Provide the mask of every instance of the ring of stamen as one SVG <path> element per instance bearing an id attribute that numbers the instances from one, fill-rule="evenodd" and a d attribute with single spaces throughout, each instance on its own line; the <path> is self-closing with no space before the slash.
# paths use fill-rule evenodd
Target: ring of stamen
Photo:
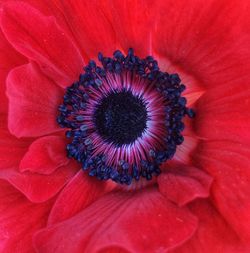
<path id="1" fill-rule="evenodd" d="M 170 75 L 160 71 L 157 63 L 151 56 L 141 59 L 134 55 L 132 48 L 125 57 L 120 51 L 116 51 L 113 58 L 105 57 L 99 53 L 99 57 L 102 67 L 97 66 L 93 60 L 84 68 L 85 73 L 80 76 L 79 81 L 66 89 L 63 103 L 59 108 L 60 114 L 57 122 L 63 127 L 69 128 L 65 135 L 73 140 L 67 147 L 69 157 L 73 157 L 81 163 L 84 170 L 88 170 L 90 176 L 95 176 L 99 179 L 104 180 L 111 179 L 118 183 L 130 184 L 133 179 L 138 180 L 143 177 L 149 180 L 160 173 L 160 164 L 172 158 L 176 150 L 176 146 L 183 142 L 182 132 L 184 128 L 182 120 L 185 115 L 194 116 L 193 110 L 186 108 L 186 99 L 180 95 L 185 88 L 177 74 Z"/>

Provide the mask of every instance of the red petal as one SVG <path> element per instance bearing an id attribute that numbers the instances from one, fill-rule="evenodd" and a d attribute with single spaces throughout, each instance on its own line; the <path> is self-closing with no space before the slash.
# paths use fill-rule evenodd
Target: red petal
<path id="1" fill-rule="evenodd" d="M 190 164 L 191 162 L 191 155 L 194 151 L 198 144 L 198 140 L 197 137 L 193 136 L 184 135 L 184 141 L 181 145 L 177 146 L 177 149 L 173 159 L 173 161 L 178 162 L 180 162 L 186 164 Z"/>
<path id="2" fill-rule="evenodd" d="M 196 151 L 195 150 L 198 144 L 199 140 L 199 139 L 195 133 L 194 134 L 193 125 L 193 119 L 191 119 L 187 117 L 185 117 L 183 121 L 185 128 L 183 132 L 182 133 L 184 138 L 184 142 L 181 145 L 177 146 L 176 152 L 172 160 L 167 162 L 167 164 L 172 163 L 176 164 L 174 163 L 192 164 L 191 157 L 192 153 Z M 195 109 L 194 109 L 195 111 L 197 110 Z"/>
<path id="3" fill-rule="evenodd" d="M 57 194 L 63 187 L 74 175 L 78 170 L 75 164 L 73 162 L 68 165 L 60 167 L 54 172 L 49 175 L 43 175 L 35 173 L 26 172 L 22 173 L 14 169 L 3 170 L 5 169 L 0 170 L 0 178 L 5 179 L 25 195 L 30 201 L 38 203 L 39 202 L 43 202 L 51 198 Z"/>
<path id="4" fill-rule="evenodd" d="M 77 173 L 65 187 L 62 191 L 58 197 L 52 210 L 49 219 L 49 223 L 50 225 L 67 219 L 71 217 L 88 206 L 96 200 L 102 195 L 108 191 L 105 188 L 106 184 L 88 176 L 88 175 L 81 170 Z"/>
<path id="5" fill-rule="evenodd" d="M 30 142 L 29 140 L 21 140 L 16 138 L 8 132 L 6 124 L 6 119 L 1 114 L 0 119 L 0 170 L 3 169 L 9 168 L 15 166 L 17 167 L 20 161 L 27 150 L 28 146 L 29 146 Z"/>
<path id="6" fill-rule="evenodd" d="M 114 30 L 113 26 L 104 11 L 100 1 L 88 1 L 76 0 L 74 1 L 57 1 L 57 4 L 63 12 L 66 20 L 70 27 L 73 32 L 74 36 L 78 42 L 81 49 L 89 58 L 96 58 L 99 51 L 105 54 L 110 55 L 117 49 L 118 42 Z"/>
<path id="7" fill-rule="evenodd" d="M 34 204 L 30 202 L 21 194 L 8 183 L 0 179 L 0 189 L 1 187 L 0 196 L 0 232 L 0 251 L 6 253 L 30 253 L 35 251 L 32 245 L 32 237 L 35 232 L 40 229 L 46 226 L 47 219 L 51 206 L 52 202 L 45 202 L 41 204 Z"/>
<path id="8" fill-rule="evenodd" d="M 76 0 L 74 1 L 57 1 L 57 4 L 64 14 L 64 17 L 70 28 L 73 32 L 74 36 L 78 42 L 79 46 L 84 53 L 86 55 L 90 58 L 96 58 L 98 53 L 101 52 L 105 54 L 110 55 L 117 49 L 118 42 L 114 30 L 113 26 L 104 11 L 100 1 L 86 1 Z"/>
<path id="9" fill-rule="evenodd" d="M 195 129 L 197 134 L 203 138 L 207 139 L 224 140 L 230 140 L 243 143 L 249 146 L 250 140 L 250 133 L 249 129 L 250 123 L 250 112 L 249 108 L 250 104 L 250 89 L 249 82 L 245 83 L 236 83 L 233 85 L 227 85 L 220 86 L 206 93 L 200 100 L 197 106 L 197 115 L 195 119 Z"/>
<path id="10" fill-rule="evenodd" d="M 56 121 L 56 118 L 58 113 L 57 109 L 62 97 L 62 91 L 50 80 L 44 76 L 34 64 L 28 64 L 16 68 L 11 71 L 7 79 L 7 95 L 9 99 L 9 128 L 12 134 L 16 135 L 18 137 L 39 136 L 60 130 L 60 128 Z"/>
<path id="11" fill-rule="evenodd" d="M 44 174 L 50 174 L 54 172 L 58 167 L 66 165 L 70 161 L 67 157 L 66 150 L 66 143 L 65 138 L 57 136 L 46 136 L 48 137 L 43 137 L 36 140 L 30 145 L 28 152 L 24 156 L 20 163 L 20 168 L 19 166 L 21 172 L 27 171 L 39 173 Z"/>
<path id="12" fill-rule="evenodd" d="M 153 35 L 153 47 L 160 55 L 165 57 L 174 64 L 179 66 L 191 75 L 196 77 L 200 84 L 210 87 L 214 87 L 224 83 L 234 83 L 241 79 L 249 80 L 250 74 L 250 59 L 249 36 L 249 14 L 250 8 L 249 1 L 219 0 L 221 1 L 208 0 L 205 5 L 201 0 L 185 2 L 182 0 L 170 0 L 168 1 L 161 1 L 162 3 L 157 14 L 157 23 Z"/>
<path id="13" fill-rule="evenodd" d="M 165 196 L 170 200 L 181 206 L 186 204 L 192 201 L 197 198 L 204 198 L 208 197 L 212 181 L 212 178 L 203 171 L 199 169 L 181 164 L 167 168 L 165 172 L 161 174 L 158 178 L 159 189 L 161 193 Z"/>
<path id="14" fill-rule="evenodd" d="M 112 247 L 108 247 L 104 249 L 99 251 L 98 253 L 131 253 L 123 248 L 114 246 L 110 246 Z"/>
<path id="15" fill-rule="evenodd" d="M 181 247 L 168 253 L 231 253 L 250 253 L 250 246 L 244 245 L 239 239 L 235 233 L 225 221 L 221 216 L 209 202 L 203 200 L 192 203 L 191 208 L 192 212 L 199 218 L 199 224 L 198 229 L 194 236 L 186 243 L 181 246 Z"/>
<path id="16" fill-rule="evenodd" d="M 104 1 L 102 5 L 105 13 L 109 19 L 114 29 L 119 42 L 121 47 L 126 51 L 131 47 L 135 50 L 136 54 L 145 57 L 148 55 L 152 55 L 152 42 L 154 39 L 152 33 L 156 22 L 157 16 L 157 3 L 151 1 L 145 0 L 133 1 L 135 0 L 123 1 L 118 1 L 110 0 L 108 1 Z"/>
<path id="17" fill-rule="evenodd" d="M 213 141 L 209 142 L 204 142 L 199 148 L 195 154 L 196 164 L 205 170 L 215 179 L 212 188 L 212 195 L 215 205 L 224 218 L 233 229 L 238 233 L 240 237 L 246 241 L 250 242 L 250 186 L 250 150 L 248 146 L 245 146 L 239 143 L 228 142 L 224 141 Z"/>
<path id="18" fill-rule="evenodd" d="M 25 63 L 25 61 L 10 45 L 5 38 L 1 30 L 0 31 L 0 59 L 1 64 L 0 71 L 0 111 L 3 112 L 7 113 L 7 106 L 8 102 L 5 93 L 6 85 L 5 81 L 8 73 L 11 69 L 17 66 Z"/>
<path id="19" fill-rule="evenodd" d="M 182 83 L 185 84 L 186 88 L 182 94 L 187 100 L 187 106 L 189 107 L 193 107 L 193 104 L 204 94 L 205 90 L 205 89 L 197 78 L 189 73 L 188 71 L 168 60 L 166 55 L 164 55 L 158 56 L 157 53 L 155 58 L 156 58 L 158 62 L 160 69 L 169 73 L 178 73 Z"/>
<path id="20" fill-rule="evenodd" d="M 137 54 L 144 56 L 148 54 L 152 54 L 151 49 L 151 44 L 153 39 L 149 30 L 153 28 L 154 24 L 156 8 L 157 5 L 152 3 L 151 1 L 126 1 L 128 2 L 110 1 L 106 2 L 96 1 L 83 2 L 79 0 L 69 2 L 55 1 L 54 5 L 64 14 L 65 20 L 63 21 L 58 10 L 54 10 L 54 14 L 63 26 L 66 19 L 66 22 L 78 42 L 78 44 L 84 54 L 91 58 L 96 58 L 98 52 L 100 51 L 107 55 L 112 54 L 114 50 L 121 47 L 125 50 L 132 46 L 135 49 Z M 34 5 L 45 11 L 51 13 L 42 3 L 34 3 Z M 51 5 L 50 9 L 55 8 L 50 2 L 47 4 Z M 81 13 L 81 15 L 77 15 L 76 13 Z M 66 25 L 64 29 L 68 30 Z"/>
<path id="21" fill-rule="evenodd" d="M 56 19 L 56 21 L 61 28 L 65 31 L 67 31 L 67 33 L 72 41 L 76 42 L 69 25 L 66 20 L 63 12 L 59 2 L 61 1 L 59 0 L 52 0 L 54 1 L 48 0 L 39 1 L 35 0 L 26 0 L 22 2 L 24 2 L 28 4 L 38 10 L 43 14 L 46 16 L 54 16 Z M 9 0 L 5 1 L 7 2 Z"/>
<path id="22" fill-rule="evenodd" d="M 53 17 L 46 17 L 37 10 L 29 5 L 20 1 L 5 3 L 1 15 L 1 23 L 2 29 L 9 42 L 12 44 L 15 49 L 30 59 L 37 62 L 40 66 L 44 73 L 50 77 L 61 86 L 67 86 L 76 80 L 77 80 L 83 65 L 83 61 L 79 51 L 70 39 L 58 25 Z"/>
<path id="23" fill-rule="evenodd" d="M 196 229 L 197 223 L 196 218 L 189 213 L 187 209 L 181 209 L 166 200 L 155 188 L 151 188 L 137 192 L 129 193 L 123 192 L 111 193 L 101 198 L 72 218 L 43 230 L 35 236 L 35 245 L 37 252 L 42 253 L 58 252 L 62 253 L 75 252 L 73 253 L 87 252 L 92 253 L 113 245 L 120 247 L 132 252 L 143 253 L 164 252 L 171 248 L 181 244 L 185 241 L 190 238 Z"/>

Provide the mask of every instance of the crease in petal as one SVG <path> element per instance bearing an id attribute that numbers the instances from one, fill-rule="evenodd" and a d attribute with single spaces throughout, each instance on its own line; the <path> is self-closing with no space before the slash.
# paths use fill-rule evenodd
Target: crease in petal
<path id="1" fill-rule="evenodd" d="M 77 172 L 78 168 L 74 162 L 72 162 L 65 166 L 62 166 L 49 175 L 44 175 L 36 173 L 26 172 L 21 173 L 18 169 L 13 168 L 5 169 L 0 170 L 0 178 L 8 181 L 12 185 L 26 196 L 31 202 L 38 203 L 46 201 L 50 199 L 56 195 L 75 174 Z"/>
<path id="2" fill-rule="evenodd" d="M 17 190 L 7 182 L 3 180 L 0 180 L 0 189 L 1 187 L 0 196 L 0 251 L 6 253 L 11 253 L 15 252 L 24 253 L 30 253 L 35 251 L 32 244 L 32 237 L 35 232 L 40 229 L 46 226 L 47 218 L 51 207 L 53 203 L 53 200 L 39 204 L 32 203 L 28 200 Z"/>
<path id="3" fill-rule="evenodd" d="M 196 153 L 193 155 L 196 163 L 201 168 L 202 168 L 214 178 L 214 182 L 211 189 L 211 195 L 213 202 L 217 209 L 230 226 L 238 235 L 242 241 L 249 242 L 250 238 L 250 226 L 249 228 L 250 218 L 249 212 L 250 206 L 250 187 L 249 189 L 250 181 L 250 158 L 250 148 L 241 143 L 226 141 L 205 141 L 199 145 Z"/>
<path id="4" fill-rule="evenodd" d="M 153 54 L 152 46 L 152 42 L 154 38 L 152 34 L 156 21 L 158 4 L 149 0 L 139 0 L 117 1 L 109 0 L 107 1 L 102 1 L 103 10 L 113 27 L 116 36 L 122 49 L 126 52 L 129 48 L 133 47 L 138 55 L 143 57 Z"/>
<path id="5" fill-rule="evenodd" d="M 23 156 L 27 150 L 29 145 L 30 145 L 31 141 L 30 139 L 18 139 L 9 133 L 7 125 L 7 119 L 5 114 L 0 114 L 0 170 L 3 169 L 11 168 L 14 166 L 18 166 L 19 163 Z"/>
<path id="6" fill-rule="evenodd" d="M 217 87 L 209 91 L 201 98 L 197 104 L 197 114 L 194 123 L 194 129 L 196 134 L 203 139 L 233 141 L 240 142 L 247 145 L 250 143 L 249 124 L 250 126 L 250 111 L 248 110 L 250 103 L 250 90 L 249 81 L 244 83 L 236 83 L 232 85 L 225 84 Z"/>
<path id="7" fill-rule="evenodd" d="M 249 80 L 250 67 L 249 32 L 250 28 L 249 15 L 250 6 L 248 1 L 240 1 L 236 5 L 234 1 L 222 0 L 220 1 L 208 0 L 205 5 L 203 0 L 196 0 L 186 4 L 181 0 L 169 0 L 167 5 L 163 0 L 159 6 L 157 22 L 154 32 L 154 40 L 153 47 L 157 53 L 168 58 L 173 63 L 180 66 L 201 81 L 202 85 L 207 88 L 212 88 L 224 83 L 232 84 L 241 80 Z M 245 64 L 239 64 L 240 61 Z"/>
<path id="8" fill-rule="evenodd" d="M 64 19 L 67 25 L 71 31 L 80 49 L 82 54 L 88 59 L 96 59 L 98 52 L 102 52 L 106 55 L 111 55 L 118 47 L 118 43 L 117 36 L 114 31 L 113 25 L 108 18 L 100 1 L 83 1 L 79 0 L 71 1 L 65 1 L 55 0 L 54 3 L 57 7 L 64 15 Z"/>
<path id="9" fill-rule="evenodd" d="M 58 252 L 62 253 L 71 252 L 77 253 L 84 252 L 97 252 L 113 245 L 123 248 L 129 252 L 138 253 L 165 252 L 169 249 L 180 245 L 190 238 L 194 233 L 197 227 L 197 220 L 187 209 L 178 207 L 168 201 L 160 194 L 156 188 L 150 188 L 136 193 L 112 192 L 102 197 L 91 205 L 70 219 L 54 225 L 40 231 L 34 236 L 34 244 L 38 253 L 43 253 Z M 67 233 L 67 237 L 63 236 Z M 161 229 L 159 234 L 159 227 Z"/>
<path id="10" fill-rule="evenodd" d="M 47 136 L 45 137 L 39 138 L 32 143 L 29 148 L 20 162 L 19 168 L 21 172 L 29 171 L 30 172 L 44 174 L 49 174 L 53 173 L 56 169 L 69 163 L 69 159 L 67 158 L 66 149 L 65 150 L 66 143 L 65 138 L 58 136 Z"/>
<path id="11" fill-rule="evenodd" d="M 38 63 L 44 73 L 54 80 L 58 84 L 63 87 L 67 86 L 77 80 L 84 64 L 81 55 L 79 51 L 70 38 L 58 25 L 55 18 L 51 16 L 49 17 L 45 16 L 39 11 L 28 4 L 20 1 L 10 1 L 12 2 L 5 3 L 2 8 L 0 14 L 0 24 L 3 32 L 10 43 L 15 49 L 29 59 Z"/>
<path id="12" fill-rule="evenodd" d="M 107 188 L 106 182 L 101 182 L 94 178 L 92 178 L 81 170 L 68 182 L 68 183 L 58 196 L 56 201 L 52 209 L 49 217 L 48 224 L 51 225 L 62 221 L 68 219 L 87 207 L 95 201 L 101 196 L 109 191 Z"/>
<path id="13" fill-rule="evenodd" d="M 4 36 L 0 28 L 0 57 L 1 61 L 0 72 L 0 112 L 2 113 L 6 113 L 8 109 L 8 101 L 5 94 L 6 84 L 6 78 L 10 70 L 15 67 L 23 64 L 26 62 L 24 58 L 17 52 L 13 49 Z"/>
<path id="14" fill-rule="evenodd" d="M 111 246 L 103 249 L 97 252 L 100 253 L 131 253 L 125 249 L 118 246 L 114 246 L 116 245 L 112 246 Z"/>
<path id="15" fill-rule="evenodd" d="M 183 245 L 176 249 L 169 251 L 169 253 L 208 253 L 214 252 L 215 253 L 248 253 L 250 249 L 249 245 L 242 242 L 235 232 L 216 209 L 213 204 L 209 201 L 203 200 L 198 200 L 189 205 L 190 209 L 194 215 L 198 217 L 199 221 L 199 225 L 197 230 L 193 237 Z"/>
<path id="16" fill-rule="evenodd" d="M 37 65 L 33 63 L 28 63 L 30 64 L 20 66 L 12 70 L 9 74 L 7 80 L 7 95 L 9 102 L 8 126 L 11 133 L 18 137 L 34 137 L 48 134 L 61 130 L 56 121 L 56 117 L 58 113 L 57 108 L 61 101 L 64 92 L 50 80 L 42 74 Z"/>
<path id="17" fill-rule="evenodd" d="M 159 187 L 159 191 L 168 199 L 172 201 L 180 206 L 183 206 L 193 201 L 198 198 L 208 198 L 210 194 L 210 189 L 213 181 L 212 177 L 200 169 L 179 163 L 178 165 L 168 167 L 157 179 Z"/>

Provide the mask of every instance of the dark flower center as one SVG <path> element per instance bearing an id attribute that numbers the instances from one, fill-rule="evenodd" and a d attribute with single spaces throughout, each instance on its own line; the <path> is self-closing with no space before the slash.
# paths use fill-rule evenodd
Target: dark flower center
<path id="1" fill-rule="evenodd" d="M 101 180 L 111 179 L 119 184 L 129 184 L 134 180 L 138 180 L 142 177 L 151 180 L 153 175 L 160 175 L 160 165 L 173 157 L 177 148 L 184 140 L 182 133 L 184 126 L 182 120 L 185 115 L 193 118 L 194 112 L 186 106 L 186 99 L 180 95 L 185 89 L 178 75 L 160 71 L 157 63 L 151 55 L 143 59 L 135 56 L 131 48 L 125 57 L 119 50 L 114 52 L 113 58 L 105 57 L 101 54 L 97 55 L 102 66 L 98 66 L 94 61 L 90 61 L 88 65 L 84 67 L 84 73 L 80 75 L 79 80 L 67 88 L 63 100 L 63 104 L 59 106 L 60 115 L 56 118 L 61 127 L 67 128 L 66 136 L 71 139 L 71 143 L 67 145 L 68 157 L 72 157 L 81 163 L 83 170 L 88 171 L 89 176 L 94 176 Z"/>
<path id="2" fill-rule="evenodd" d="M 133 143 L 137 138 L 141 136 L 143 132 L 146 128 L 147 116 L 147 112 L 145 103 L 142 98 L 134 96 L 131 91 L 124 91 L 118 92 L 111 92 L 108 96 L 103 98 L 98 105 L 94 114 L 94 120 L 96 127 L 98 133 L 108 142 L 113 143 L 118 146 Z"/>

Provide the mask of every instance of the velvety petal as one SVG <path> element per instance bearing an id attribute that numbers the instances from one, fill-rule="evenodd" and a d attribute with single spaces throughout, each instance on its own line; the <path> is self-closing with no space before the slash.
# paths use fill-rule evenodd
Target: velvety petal
<path id="1" fill-rule="evenodd" d="M 8 74 L 11 69 L 17 66 L 25 63 L 25 59 L 14 50 L 5 38 L 1 30 L 0 31 L 0 112 L 3 113 L 7 113 L 7 108 L 8 102 L 5 93 L 6 85 L 5 81 Z"/>
<path id="2" fill-rule="evenodd" d="M 192 164 L 191 157 L 192 153 L 195 152 L 195 148 L 196 148 L 199 142 L 199 138 L 198 137 L 195 133 L 193 129 L 193 123 L 194 119 L 191 119 L 187 116 L 182 120 L 185 126 L 185 127 L 182 133 L 184 140 L 182 144 L 177 146 L 176 152 L 174 156 L 171 160 L 166 162 L 167 164 L 170 163 L 175 163 Z M 195 107 L 194 110 L 196 111 Z"/>
<path id="3" fill-rule="evenodd" d="M 205 198 L 209 197 L 209 193 L 212 181 L 211 177 L 203 171 L 197 168 L 189 166 L 182 164 L 177 165 L 166 168 L 165 172 L 160 175 L 157 179 L 159 186 L 160 192 L 170 200 L 181 206 L 185 205 L 190 202 L 197 198 Z"/>
<path id="4" fill-rule="evenodd" d="M 16 50 L 30 59 L 38 63 L 45 74 L 47 75 L 60 85 L 64 87 L 69 85 L 77 79 L 82 70 L 83 65 L 83 61 L 79 51 L 70 38 L 58 25 L 55 18 L 45 16 L 36 9 L 27 4 L 20 1 L 5 3 L 1 12 L 1 17 L 0 21 L 3 32 L 8 40 Z"/>
<path id="5" fill-rule="evenodd" d="M 115 246 L 111 246 L 109 247 L 108 247 L 97 252 L 100 253 L 131 253 L 123 248 Z"/>
<path id="6" fill-rule="evenodd" d="M 161 4 L 156 18 L 157 22 L 153 31 L 153 50 L 157 52 L 160 56 L 166 57 L 172 63 L 181 67 L 185 72 L 190 74 L 196 78 L 203 86 L 210 87 L 214 87 L 224 83 L 234 83 L 240 80 L 249 80 L 250 76 L 250 50 L 249 45 L 250 39 L 249 35 L 250 27 L 250 20 L 249 16 L 250 6 L 249 1 L 219 0 L 221 1 L 212 0 L 208 0 L 205 5 L 203 0 L 194 0 L 187 3 L 182 0 L 169 0 L 167 1 L 159 1 Z"/>
<path id="7" fill-rule="evenodd" d="M 25 139 L 25 140 L 21 139 L 17 139 L 17 138 L 10 134 L 7 128 L 7 120 L 5 116 L 6 115 L 0 114 L 0 170 L 3 169 L 10 168 L 14 166 L 16 166 L 17 167 L 20 161 L 27 150 L 28 147 L 30 143 L 30 140 Z"/>
<path id="8" fill-rule="evenodd" d="M 19 168 L 21 172 L 27 171 L 44 174 L 51 174 L 59 167 L 66 165 L 70 161 L 67 157 L 66 148 L 66 141 L 64 137 L 56 136 L 46 136 L 36 140 L 30 145 L 29 149 L 21 160 Z"/>
<path id="9" fill-rule="evenodd" d="M 235 230 L 242 239 L 248 242 L 250 241 L 250 186 L 250 150 L 248 146 L 245 146 L 240 143 L 223 141 L 212 141 L 208 142 L 205 142 L 199 146 L 194 156 L 197 165 L 205 170 L 215 179 L 211 190 L 212 198 L 216 207 L 230 226 Z"/>
<path id="10" fill-rule="evenodd" d="M 250 246 L 242 243 L 237 235 L 230 227 L 220 214 L 216 210 L 208 201 L 200 200 L 193 203 L 190 207 L 191 211 L 198 217 L 199 221 L 199 225 L 197 231 L 193 237 L 186 243 L 179 248 L 170 251 L 169 253 L 227 253 L 246 253 L 250 252 Z"/>
<path id="11" fill-rule="evenodd" d="M 193 136 L 182 135 L 184 136 L 184 141 L 181 145 L 177 146 L 177 149 L 175 154 L 172 161 L 179 162 L 186 164 L 190 164 L 191 162 L 191 155 L 195 150 L 198 144 L 198 140 L 197 137 Z"/>
<path id="12" fill-rule="evenodd" d="M 32 7 L 40 11 L 43 15 L 48 16 L 54 16 L 56 19 L 56 21 L 61 28 L 65 31 L 66 31 L 71 40 L 75 42 L 74 44 L 78 43 L 77 42 L 74 37 L 74 33 L 73 35 L 69 25 L 68 24 L 66 19 L 65 18 L 64 14 L 60 5 L 60 0 L 59 1 L 53 0 L 54 1 L 48 0 L 39 1 L 35 0 L 24 0 L 22 1 L 28 4 Z M 10 0 L 4 0 L 7 2 Z M 18 1 L 20 0 L 16 0 Z"/>
<path id="13" fill-rule="evenodd" d="M 155 58 L 157 59 L 159 66 L 162 71 L 165 71 L 172 74 L 174 73 L 178 73 L 182 83 L 184 84 L 186 88 L 183 92 L 182 94 L 187 100 L 187 106 L 193 108 L 196 101 L 203 95 L 206 90 L 198 79 L 183 68 L 172 62 L 164 55 L 160 55 L 160 56 L 155 53 Z"/>
<path id="14" fill-rule="evenodd" d="M 183 208 L 179 208 L 167 200 L 154 187 L 136 192 L 122 192 L 110 193 L 96 201 L 91 205 L 75 216 L 70 219 L 47 228 L 37 233 L 34 239 L 34 244 L 38 253 L 43 253 L 58 252 L 62 253 L 70 252 L 79 253 L 84 251 L 90 253 L 98 251 L 114 245 L 135 253 L 141 253 L 164 252 L 171 248 L 181 244 L 192 236 L 196 229 L 197 223 L 196 218 L 189 213 L 187 209 Z"/>
<path id="15" fill-rule="evenodd" d="M 249 129 L 250 123 L 250 113 L 249 109 L 250 103 L 250 87 L 249 82 L 243 83 L 240 82 L 233 85 L 225 85 L 217 87 L 212 90 L 205 93 L 199 101 L 197 105 L 197 114 L 195 120 L 195 129 L 197 134 L 204 139 L 225 140 L 230 140 L 243 143 L 249 146 L 250 140 L 250 133 Z"/>
<path id="16" fill-rule="evenodd" d="M 56 118 L 58 113 L 57 108 L 61 101 L 63 94 L 62 90 L 40 72 L 39 68 L 34 64 L 30 63 L 16 68 L 9 73 L 7 80 L 7 95 L 9 99 L 9 128 L 11 133 L 18 137 L 39 136 L 62 130 L 56 122 Z"/>
<path id="17" fill-rule="evenodd" d="M 6 253 L 35 253 L 32 243 L 32 239 L 33 233 L 42 228 L 46 226 L 47 219 L 52 203 L 51 201 L 38 204 L 34 204 L 29 201 L 18 191 L 14 188 L 8 183 L 0 179 L 0 200 L 0 251 Z"/>
<path id="18" fill-rule="evenodd" d="M 102 52 L 109 55 L 113 53 L 113 51 L 117 49 L 119 43 L 116 37 L 113 26 L 104 11 L 100 1 L 81 1 L 83 0 L 66 1 L 54 0 L 53 3 L 58 9 L 58 12 L 63 12 L 63 17 L 72 32 L 73 37 L 77 42 L 78 47 L 81 49 L 81 53 L 87 58 L 92 58 L 97 57 L 98 52 Z M 78 68 L 83 65 L 66 58 L 63 58 L 70 64 L 69 66 L 78 64 Z M 56 15 L 58 19 L 58 13 Z M 62 46 L 61 49 L 65 49 Z M 77 68 L 74 67 L 75 71 Z"/>
<path id="19" fill-rule="evenodd" d="M 152 55 L 152 42 L 154 39 L 152 33 L 156 22 L 157 16 L 157 3 L 149 0 L 133 0 L 123 1 L 109 0 L 107 1 L 103 1 L 102 5 L 105 13 L 109 19 L 113 27 L 115 34 L 118 39 L 119 43 L 125 52 L 130 48 L 134 48 L 136 54 L 145 57 L 148 55 Z"/>
<path id="20" fill-rule="evenodd" d="M 36 203 L 45 201 L 51 198 L 57 194 L 63 187 L 74 175 L 77 172 L 78 168 L 74 162 L 73 162 L 68 165 L 60 167 L 55 171 L 49 175 L 44 175 L 36 173 L 27 172 L 21 173 L 16 169 L 9 169 L 5 170 L 5 169 L 0 170 L 0 178 L 7 180 L 11 184 L 21 192 L 31 201 Z"/>
<path id="21" fill-rule="evenodd" d="M 107 191 L 106 183 L 102 182 L 94 178 L 92 178 L 81 170 L 70 180 L 70 181 L 65 187 L 59 195 L 51 211 L 48 223 L 51 225 L 56 223 L 67 219 L 71 217 L 88 206 L 96 200 L 102 195 L 106 193 Z"/>

